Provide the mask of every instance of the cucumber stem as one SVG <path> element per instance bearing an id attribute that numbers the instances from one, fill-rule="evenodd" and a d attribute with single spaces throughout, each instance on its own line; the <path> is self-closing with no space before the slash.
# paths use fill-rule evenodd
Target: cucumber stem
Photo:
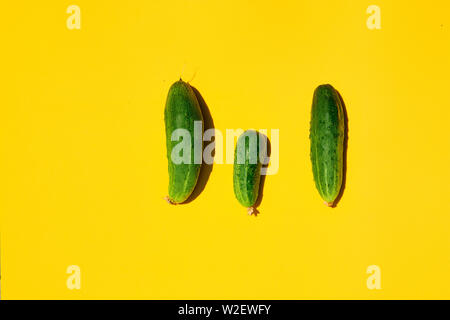
<path id="1" fill-rule="evenodd" d="M 328 206 L 328 207 L 332 207 L 333 206 L 333 202 L 328 202 L 324 201 L 324 204 Z"/>
<path id="2" fill-rule="evenodd" d="M 252 207 L 248 207 L 247 210 L 248 215 L 252 215 L 254 213 L 255 209 Z"/>
<path id="3" fill-rule="evenodd" d="M 165 196 L 164 198 L 168 204 L 175 205 L 177 204 L 171 200 L 170 200 L 169 196 Z"/>

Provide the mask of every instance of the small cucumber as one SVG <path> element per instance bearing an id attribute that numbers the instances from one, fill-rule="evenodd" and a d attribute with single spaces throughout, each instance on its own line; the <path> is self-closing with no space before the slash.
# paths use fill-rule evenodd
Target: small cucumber
<path id="1" fill-rule="evenodd" d="M 242 205 L 248 208 L 248 214 L 251 214 L 255 212 L 254 206 L 258 197 L 262 164 L 260 160 L 260 154 L 259 150 L 260 146 L 260 135 L 257 131 L 251 130 L 247 130 L 239 137 L 236 146 L 234 159 L 233 178 L 234 192 L 237 199 Z"/>
<path id="2" fill-rule="evenodd" d="M 165 199 L 172 204 L 177 204 L 186 201 L 195 188 L 198 178 L 200 172 L 203 141 L 202 137 L 203 133 L 203 119 L 201 109 L 199 103 L 193 90 L 190 85 L 180 79 L 171 86 L 167 98 L 164 114 L 166 134 L 166 141 L 168 164 L 169 178 L 168 197 Z M 183 149 L 183 152 L 191 151 L 185 155 L 190 155 L 187 160 L 182 162 L 174 160 L 172 153 L 173 149 L 180 143 L 186 143 L 187 150 Z M 185 129 L 189 134 L 187 137 L 190 141 L 172 141 L 172 134 L 177 129 Z M 201 126 L 200 134 L 194 130 L 199 122 Z M 200 151 L 200 161 L 198 161 L 199 153 Z"/>
<path id="3" fill-rule="evenodd" d="M 340 191 L 343 178 L 344 135 L 345 131 L 345 116 L 341 100 L 338 93 L 331 85 L 327 84 L 316 88 L 313 99 L 311 115 L 310 130 L 311 151 L 310 155 L 311 159 L 314 178 L 316 187 L 320 195 L 328 206 L 332 206 Z"/>

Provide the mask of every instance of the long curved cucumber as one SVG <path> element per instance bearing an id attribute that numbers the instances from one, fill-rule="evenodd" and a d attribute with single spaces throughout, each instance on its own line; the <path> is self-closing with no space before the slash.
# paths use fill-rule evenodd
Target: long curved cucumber
<path id="1" fill-rule="evenodd" d="M 311 115 L 310 131 L 311 151 L 310 155 L 311 159 L 314 178 L 316 187 L 320 195 L 328 206 L 332 206 L 340 191 L 343 178 L 343 161 L 344 145 L 345 123 L 345 117 L 343 108 L 339 94 L 331 85 L 327 84 L 316 88 L 313 99 Z"/>
<path id="2" fill-rule="evenodd" d="M 195 188 L 201 168 L 203 139 L 203 119 L 201 110 L 199 103 L 193 90 L 190 85 L 180 79 L 171 86 L 168 94 L 164 113 L 169 177 L 168 197 L 166 198 L 169 203 L 176 204 L 186 201 Z"/>
<path id="3" fill-rule="evenodd" d="M 261 171 L 262 164 L 260 160 L 260 154 L 259 150 L 260 146 L 260 135 L 257 131 L 251 130 L 247 130 L 239 137 L 236 146 L 234 159 L 233 178 L 233 183 L 235 196 L 237 199 L 243 206 L 248 208 L 248 213 L 251 214 L 255 211 L 254 205 L 257 200 L 259 191 Z"/>

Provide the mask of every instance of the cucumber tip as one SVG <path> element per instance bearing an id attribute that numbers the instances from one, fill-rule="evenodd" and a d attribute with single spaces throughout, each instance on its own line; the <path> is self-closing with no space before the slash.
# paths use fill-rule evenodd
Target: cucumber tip
<path id="1" fill-rule="evenodd" d="M 170 200 L 169 196 L 165 196 L 164 198 L 168 204 L 175 205 L 177 204 L 171 200 Z"/>

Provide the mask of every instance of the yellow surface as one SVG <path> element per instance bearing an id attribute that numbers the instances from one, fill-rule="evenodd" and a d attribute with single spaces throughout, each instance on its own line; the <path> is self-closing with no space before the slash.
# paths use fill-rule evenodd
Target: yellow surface
<path id="1" fill-rule="evenodd" d="M 47 1 L 26 4 L 10 1 L 2 7 L 1 28 L 2 41 L 1 126 L 1 293 L 3 299 L 32 298 L 78 299 L 117 298 L 149 299 L 252 298 L 294 299 L 311 298 L 450 298 L 450 144 L 449 123 L 450 25 L 448 1 L 308 1 L 263 1 L 163 0 L 118 2 L 77 0 L 73 2 Z M 280 171 L 266 180 L 259 217 L 249 217 L 233 196 L 231 164 L 215 164 L 204 192 L 190 204 L 170 207 L 163 199 L 168 183 L 163 110 L 168 87 L 181 76 L 199 90 L 209 107 L 217 129 L 260 128 L 280 129 Z M 342 199 L 335 210 L 324 206 L 314 185 L 309 157 L 309 119 L 313 90 L 321 83 L 331 83 L 341 92 L 348 110 L 349 128 L 347 186 Z M 81 7 L 81 30 L 70 30 L 66 28 L 67 8 L 71 3 Z M 366 8 L 373 3 L 381 8 L 381 30 L 368 30 Z M 78 265 L 81 270 L 81 290 L 69 290 L 66 285 L 68 265 Z M 368 265 L 378 265 L 381 271 L 381 290 L 369 290 L 366 285 Z"/>

